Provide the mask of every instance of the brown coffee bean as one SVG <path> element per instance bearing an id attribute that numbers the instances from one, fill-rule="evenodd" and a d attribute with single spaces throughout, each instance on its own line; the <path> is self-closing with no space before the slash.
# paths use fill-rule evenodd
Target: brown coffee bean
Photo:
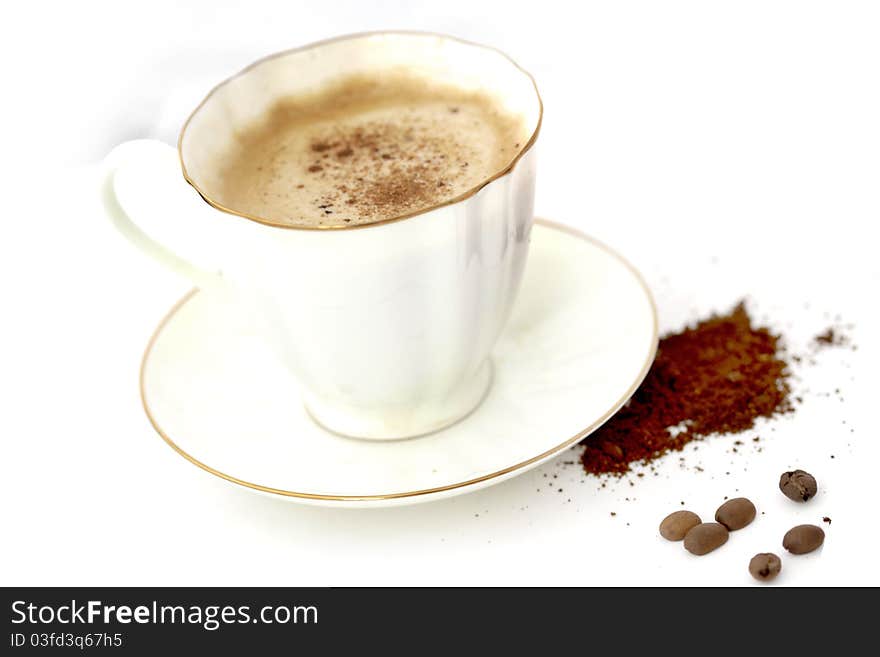
<path id="1" fill-rule="evenodd" d="M 701 523 L 700 517 L 696 514 L 690 511 L 684 510 L 680 510 L 670 514 L 664 518 L 659 527 L 659 531 L 662 537 L 671 541 L 679 541 L 683 539 L 690 529 Z"/>
<path id="2" fill-rule="evenodd" d="M 779 483 L 779 488 L 787 497 L 795 501 L 802 502 L 806 502 L 817 494 L 817 483 L 814 477 L 810 474 L 802 470 L 795 470 L 793 471 L 785 472 L 781 475 Z"/>
<path id="3" fill-rule="evenodd" d="M 726 527 L 729 531 L 733 531 L 743 528 L 752 522 L 756 515 L 756 509 L 753 503 L 746 498 L 735 498 L 727 501 L 718 508 L 715 515 L 715 520 Z"/>
<path id="4" fill-rule="evenodd" d="M 823 530 L 818 526 L 806 524 L 797 526 L 789 530 L 785 535 L 783 539 L 783 547 L 793 554 L 805 554 L 813 551 L 823 544 L 825 535 Z"/>
<path id="5" fill-rule="evenodd" d="M 755 579 L 764 582 L 772 580 L 780 573 L 782 565 L 781 560 L 778 556 L 772 553 L 759 553 L 752 558 L 749 564 L 749 572 Z"/>
<path id="6" fill-rule="evenodd" d="M 695 526 L 688 531 L 684 538 L 684 548 L 693 554 L 700 556 L 704 555 L 716 549 L 728 541 L 728 531 L 723 525 L 716 523 L 702 523 Z"/>

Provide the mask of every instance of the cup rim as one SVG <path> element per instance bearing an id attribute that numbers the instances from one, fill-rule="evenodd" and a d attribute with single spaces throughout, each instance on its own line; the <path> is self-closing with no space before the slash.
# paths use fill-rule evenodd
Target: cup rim
<path id="1" fill-rule="evenodd" d="M 508 55 L 498 48 L 440 33 L 412 30 L 380 30 L 345 34 L 270 54 L 255 61 L 215 85 L 189 115 L 181 128 L 177 142 L 177 151 L 184 179 L 195 189 L 204 201 L 217 210 L 268 226 L 283 229 L 317 231 L 356 230 L 385 225 L 422 215 L 437 209 L 465 201 L 496 180 L 510 173 L 521 159 L 536 143 L 542 125 L 543 115 L 543 102 L 533 76 Z M 464 45 L 473 46 L 498 53 L 529 79 L 532 84 L 538 104 L 538 118 L 531 136 L 506 167 L 483 180 L 478 184 L 459 195 L 441 203 L 436 203 L 423 209 L 368 223 L 351 225 L 294 225 L 282 223 L 227 207 L 210 197 L 193 179 L 188 173 L 183 154 L 183 142 L 188 126 L 194 117 L 219 89 L 265 62 L 294 53 L 305 51 L 336 42 L 378 35 L 404 35 L 438 37 Z"/>

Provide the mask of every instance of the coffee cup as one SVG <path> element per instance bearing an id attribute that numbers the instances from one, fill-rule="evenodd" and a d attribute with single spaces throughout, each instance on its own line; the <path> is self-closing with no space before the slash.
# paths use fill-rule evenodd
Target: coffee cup
<path id="1" fill-rule="evenodd" d="M 302 402 L 315 421 L 337 434 L 364 439 L 400 439 L 437 431 L 460 420 L 478 406 L 492 382 L 491 350 L 510 315 L 526 262 L 533 216 L 536 142 L 542 118 L 542 104 L 532 77 L 498 50 L 435 34 L 384 32 L 341 37 L 266 57 L 215 87 L 185 122 L 176 150 L 158 141 L 140 140 L 119 145 L 106 159 L 102 195 L 108 217 L 136 247 L 192 280 L 201 290 L 222 290 L 238 312 L 253 314 L 261 328 L 260 335 L 299 382 L 300 392 L 291 391 L 291 404 Z M 495 100 L 505 113 L 522 121 L 523 135 L 508 159 L 450 198 L 439 197 L 423 207 L 373 216 L 368 221 L 316 223 L 290 221 L 227 205 L 221 191 L 225 159 L 239 136 L 283 99 L 308 94 L 346 76 L 382 79 L 402 71 Z"/>

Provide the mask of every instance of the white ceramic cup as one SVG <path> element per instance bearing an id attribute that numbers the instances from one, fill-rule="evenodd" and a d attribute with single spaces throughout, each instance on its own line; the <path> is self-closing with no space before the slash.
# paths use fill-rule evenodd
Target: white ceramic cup
<path id="1" fill-rule="evenodd" d="M 109 217 L 136 246 L 205 288 L 229 289 L 241 310 L 259 316 L 263 335 L 299 382 L 305 407 L 319 424 L 342 435 L 373 439 L 404 438 L 438 430 L 464 417 L 480 403 L 492 382 L 490 352 L 510 313 L 525 266 L 533 217 L 535 150 L 542 114 L 541 101 L 532 77 L 497 50 L 439 35 L 387 32 L 342 37 L 264 58 L 214 88 L 183 125 L 177 151 L 157 141 L 143 140 L 120 145 L 107 157 L 102 196 Z M 220 163 L 235 133 L 251 123 L 280 98 L 306 92 L 346 74 L 377 74 L 400 67 L 445 83 L 490 93 L 510 112 L 523 118 L 526 132 L 519 151 L 510 164 L 461 196 L 417 213 L 361 226 L 313 229 L 274 225 L 271 221 L 239 212 L 217 203 Z M 183 181 L 189 182 L 208 204 L 191 202 L 196 195 Z"/>

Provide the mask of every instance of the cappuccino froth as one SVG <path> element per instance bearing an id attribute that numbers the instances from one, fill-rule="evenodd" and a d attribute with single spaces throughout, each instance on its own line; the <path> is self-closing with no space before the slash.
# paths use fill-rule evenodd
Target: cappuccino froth
<path id="1" fill-rule="evenodd" d="M 284 99 L 271 108 L 261 120 L 240 133 L 223 162 L 221 203 L 228 208 L 275 223 L 307 227 L 336 227 L 368 224 L 423 211 L 460 197 L 507 168 L 531 137 L 522 118 L 507 113 L 494 98 L 402 72 L 374 77 L 362 75 L 344 78 L 313 93 Z"/>

